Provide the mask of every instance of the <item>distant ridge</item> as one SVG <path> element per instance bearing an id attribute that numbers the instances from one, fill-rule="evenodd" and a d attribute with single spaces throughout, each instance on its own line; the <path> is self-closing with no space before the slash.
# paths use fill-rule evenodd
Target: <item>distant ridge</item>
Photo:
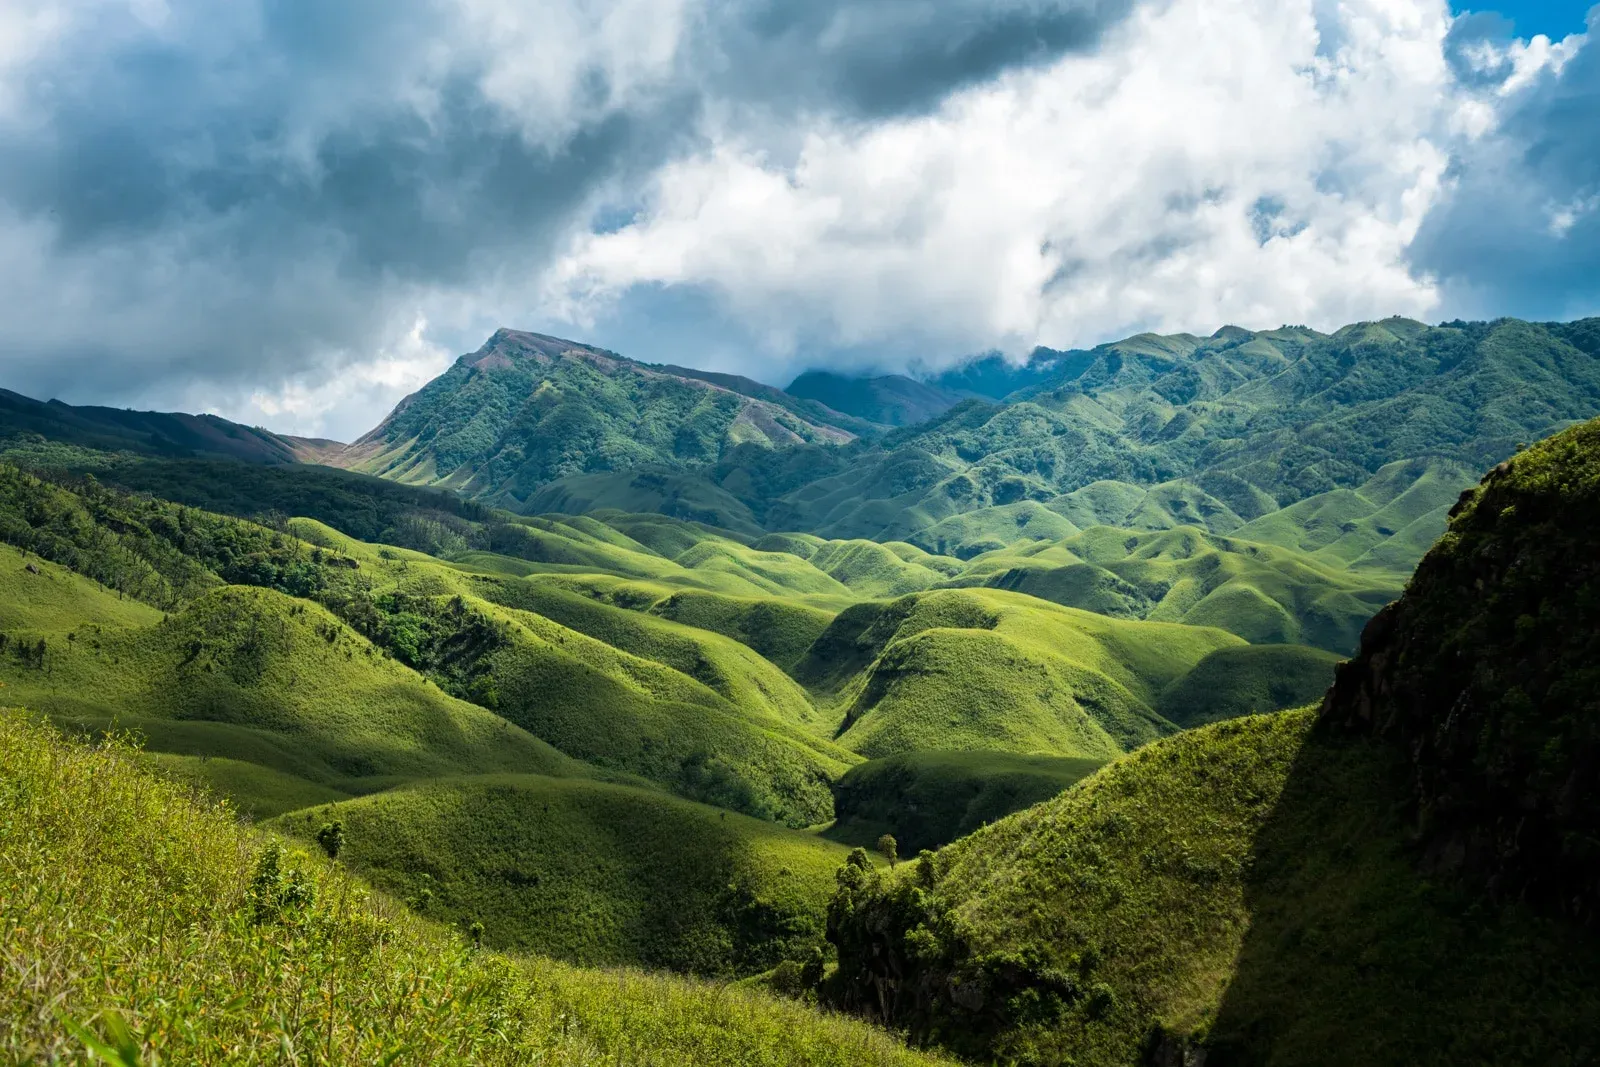
<path id="1" fill-rule="evenodd" d="M 901 375 L 870 377 L 852 377 L 829 371 L 813 370 L 801 374 L 786 388 L 789 394 L 810 399 L 834 409 L 878 424 L 897 427 L 919 423 L 938 416 L 956 405 L 964 398 L 963 394 Z"/>
<path id="2" fill-rule="evenodd" d="M 148 412 L 93 406 L 76 407 L 54 400 L 43 402 L 0 388 L 0 440 L 31 434 L 50 440 L 90 448 L 171 457 L 230 458 L 252 463 L 275 464 L 298 462 L 295 442 L 260 428 L 247 427 L 212 415 Z"/>

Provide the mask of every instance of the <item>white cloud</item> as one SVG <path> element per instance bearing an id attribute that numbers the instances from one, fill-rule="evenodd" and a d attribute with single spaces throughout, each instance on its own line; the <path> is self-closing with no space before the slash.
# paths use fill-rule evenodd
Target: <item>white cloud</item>
<path id="1" fill-rule="evenodd" d="M 1451 21 L 1443 0 L 1348 0 L 1336 10 L 1338 49 L 1327 52 L 1310 0 L 1175 0 L 1139 11 L 1091 56 L 1074 56 L 957 94 L 931 115 L 865 125 L 817 125 L 791 160 L 773 157 L 756 131 L 718 130 L 712 149 L 664 167 L 652 180 L 640 217 L 618 231 L 581 236 L 552 274 L 552 303 L 566 315 L 604 314 L 605 303 L 639 284 L 698 285 L 716 290 L 746 327 L 780 347 L 805 340 L 862 346 L 910 338 L 953 355 L 996 343 L 1077 345 L 1145 328 L 1190 329 L 1231 321 L 1258 326 L 1300 321 L 1332 326 L 1365 316 L 1428 314 L 1439 301 L 1433 284 L 1407 267 L 1406 247 L 1443 187 L 1458 96 L 1441 47 Z"/>
<path id="2" fill-rule="evenodd" d="M 269 389 L 253 391 L 243 405 L 233 405 L 232 417 L 245 421 L 263 423 L 282 433 L 350 440 L 378 424 L 399 399 L 418 389 L 448 368 L 455 354 L 426 338 L 428 320 L 418 317 L 409 329 L 376 352 L 354 362 L 338 377 L 302 376 Z"/>

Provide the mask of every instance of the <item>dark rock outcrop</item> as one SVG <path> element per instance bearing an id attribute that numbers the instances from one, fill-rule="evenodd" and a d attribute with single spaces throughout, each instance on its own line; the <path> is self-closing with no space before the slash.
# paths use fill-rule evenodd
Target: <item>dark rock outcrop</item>
<path id="1" fill-rule="evenodd" d="M 1498 901 L 1519 901 L 1587 923 L 1600 911 L 1600 425 L 1600 420 L 1571 428 L 1502 464 L 1453 508 L 1449 530 L 1422 561 L 1403 598 L 1379 614 L 1366 627 L 1358 657 L 1341 667 L 1321 711 L 1330 723 L 1395 741 L 1408 753 L 1418 843 L 1425 867 L 1476 883 Z"/>

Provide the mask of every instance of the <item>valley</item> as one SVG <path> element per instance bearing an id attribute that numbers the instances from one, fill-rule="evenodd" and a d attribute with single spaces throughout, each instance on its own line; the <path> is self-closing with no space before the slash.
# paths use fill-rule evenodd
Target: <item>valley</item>
<path id="1" fill-rule="evenodd" d="M 283 436 L 214 418 L 51 405 L 0 393 L 0 790 L 14 812 L 0 827 L 1 890 L 24 902 L 0 946 L 62 961 L 48 976 L 0 968 L 0 1058 L 71 1057 L 121 1036 L 174 1062 L 325 1039 L 327 1063 L 444 1055 L 446 1062 L 636 1062 L 754 1063 L 969 1062 L 1122 1064 L 1363 1062 L 1583 1062 L 1600 1008 L 1588 855 L 1593 727 L 1591 544 L 1600 321 L 1423 324 L 1394 318 L 1322 334 L 1302 328 L 1135 337 L 1087 351 L 982 359 L 925 379 L 808 373 L 791 388 L 654 363 L 543 335 L 501 329 L 352 444 Z M 83 941 L 80 926 L 145 915 L 192 942 Z M 392 1019 L 384 1033 L 312 994 L 332 987 Z M 247 973 L 309 954 L 316 961 L 277 988 Z M 1451 655 L 1473 664 L 1465 724 Z M 439 997 L 395 1001 L 389 991 L 424 978 Z M 240 998 L 249 1019 L 195 1007 Z M 182 997 L 152 992 L 182 972 Z"/>

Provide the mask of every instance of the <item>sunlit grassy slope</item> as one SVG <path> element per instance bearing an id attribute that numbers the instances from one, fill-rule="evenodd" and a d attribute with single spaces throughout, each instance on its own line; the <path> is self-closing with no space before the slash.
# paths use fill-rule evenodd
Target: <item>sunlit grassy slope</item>
<path id="1" fill-rule="evenodd" d="M 276 824 L 311 841 L 319 827 L 337 818 L 346 833 L 341 857 L 376 885 L 463 929 L 479 920 L 488 943 L 590 964 L 637 964 L 705 974 L 747 974 L 768 969 L 784 958 L 802 958 L 822 943 L 823 914 L 846 849 L 818 837 L 636 787 L 529 775 L 499 775 L 434 780 L 339 804 L 286 815 Z"/>
<path id="2" fill-rule="evenodd" d="M 118 595 L 62 566 L 6 544 L 0 544 L 0 629 L 8 632 L 21 630 L 64 631 L 83 625 L 118 627 L 147 625 L 161 621 L 162 612 L 139 601 Z"/>
<path id="3" fill-rule="evenodd" d="M 316 524 L 298 521 L 294 528 L 302 536 L 336 548 L 371 574 L 382 576 L 421 618 L 431 619 L 424 645 L 437 644 L 441 669 L 478 701 L 569 755 L 611 769 L 641 775 L 696 798 L 803 827 L 832 817 L 827 782 L 856 759 L 805 722 L 811 706 L 783 674 L 736 642 L 657 619 L 639 617 L 569 597 L 561 598 L 572 618 L 619 642 L 616 646 L 518 605 L 538 590 L 511 576 L 463 573 L 419 554 L 363 545 Z M 456 650 L 451 635 L 467 625 L 482 634 L 482 641 Z M 686 671 L 628 649 L 637 639 L 640 652 L 675 656 Z M 748 699 L 729 699 L 717 686 Z"/>
<path id="4" fill-rule="evenodd" d="M 352 720 L 349 707 L 431 707 L 400 716 L 464 716 L 503 731 L 515 724 L 561 753 L 612 773 L 639 775 L 685 796 L 800 827 L 832 818 L 830 783 L 863 756 L 958 748 L 1106 758 L 1173 729 L 1171 717 L 1193 717 L 1183 706 L 1158 711 L 1160 696 L 1209 653 L 1240 642 L 1217 629 L 1124 621 L 996 589 L 931 589 L 884 601 L 853 589 L 897 588 L 909 572 L 930 584 L 950 585 L 968 565 L 903 544 L 870 545 L 774 536 L 756 542 L 663 516 L 552 517 L 493 526 L 495 542 L 521 553 L 467 552 L 450 564 L 418 551 L 366 544 L 313 520 L 291 520 L 279 531 L 94 489 L 81 496 L 19 475 L 8 483 L 18 515 L 55 515 L 23 539 L 174 609 L 171 619 L 143 636 L 94 635 L 79 648 L 59 634 L 43 662 L 12 661 L 18 694 L 58 716 L 101 725 L 118 716 L 148 732 L 152 748 L 172 755 L 243 760 L 341 794 L 364 793 L 409 778 L 498 771 L 547 773 L 551 767 L 500 751 L 485 763 L 431 726 L 395 729 L 384 712 Z M 1220 572 L 1258 547 L 1166 533 L 1134 561 L 1150 569 L 1185 565 Z M 239 802 L 264 815 L 319 792 L 254 773 L 232 790 Z M 1078 550 L 1115 566 L 1127 540 L 1097 530 L 1074 536 Z M 265 585 L 316 598 L 317 607 L 279 595 L 222 590 L 223 580 Z M 150 613 L 80 581 L 105 612 Z M 172 764 L 204 781 L 221 781 L 221 768 Z M 19 597 L 13 611 L 42 609 Z M 13 578 L 45 579 L 19 567 Z"/>
<path id="5" fill-rule="evenodd" d="M 1354 571 L 1283 547 L 1216 535 L 1189 526 L 1152 533 L 1098 526 L 1057 542 L 1024 542 L 979 556 L 967 565 L 960 580 L 1028 593 L 1047 600 L 1115 616 L 1221 627 L 1254 643 L 1290 643 L 1311 645 L 1339 652 L 1353 651 L 1362 626 L 1378 608 L 1398 596 L 1404 577 L 1379 570 Z"/>
<path id="6" fill-rule="evenodd" d="M 74 745 L 10 712 L 0 714 L 0 937 L 0 1063 L 127 1063 L 418 1063 L 590 1065 L 616 1063 L 727 1067 L 935 1063 L 869 1027 L 745 990 L 624 971 L 596 971 L 472 950 L 461 935 L 416 918 L 323 861 L 275 852 L 268 836 L 241 831 L 230 815 L 179 787 L 149 778 L 126 753 Z M 87 1039 L 109 1047 L 96 1062 Z"/>
<path id="7" fill-rule="evenodd" d="M 51 631 L 37 625 L 11 631 L 14 643 L 33 633 L 47 644 L 42 666 L 36 667 L 14 654 L 0 655 L 6 697 L 77 726 L 139 731 L 152 751 L 254 763 L 265 771 L 248 773 L 189 767 L 188 771 L 221 786 L 243 809 L 266 815 L 295 799 L 368 792 L 407 778 L 497 770 L 558 774 L 588 773 L 584 768 L 497 715 L 452 697 L 384 655 L 322 608 L 267 590 L 225 586 L 155 624 L 122 629 L 95 623 Z M 86 597 L 95 590 L 82 578 L 59 576 L 61 584 L 76 584 Z"/>
<path id="8" fill-rule="evenodd" d="M 1577 1064 L 1589 1057 L 1600 1034 L 1600 952 L 1592 934 L 1508 907 L 1495 910 L 1417 871 L 1400 811 L 1406 798 L 1395 752 L 1314 729 L 1310 711 L 1233 720 L 1171 738 L 1119 760 L 1060 796 L 960 840 L 937 854 L 932 874 L 904 867 L 896 880 L 870 877 L 851 908 L 840 975 L 889 974 L 886 1001 L 861 982 L 845 982 L 843 996 L 874 1015 L 889 1003 L 892 1021 L 978 1055 L 1022 1062 L 1125 1065 L 1154 1054 L 1178 1058 L 1201 1043 L 1223 1062 L 1253 1064 Z M 914 989 L 969 989 L 959 1001 L 942 993 L 918 1002 Z M 936 939 L 906 938 L 921 923 Z M 882 916 L 874 934 L 855 924 Z"/>
<path id="9" fill-rule="evenodd" d="M 866 602 L 841 613 L 796 669 L 797 678 L 821 693 L 833 693 L 845 711 L 839 741 L 872 758 L 916 750 L 962 748 L 1107 758 L 1174 729 L 1152 706 L 1157 694 L 1212 651 L 1243 643 L 1220 630 L 1118 620 L 1002 591 L 974 589 L 930 592 L 887 602 Z"/>

